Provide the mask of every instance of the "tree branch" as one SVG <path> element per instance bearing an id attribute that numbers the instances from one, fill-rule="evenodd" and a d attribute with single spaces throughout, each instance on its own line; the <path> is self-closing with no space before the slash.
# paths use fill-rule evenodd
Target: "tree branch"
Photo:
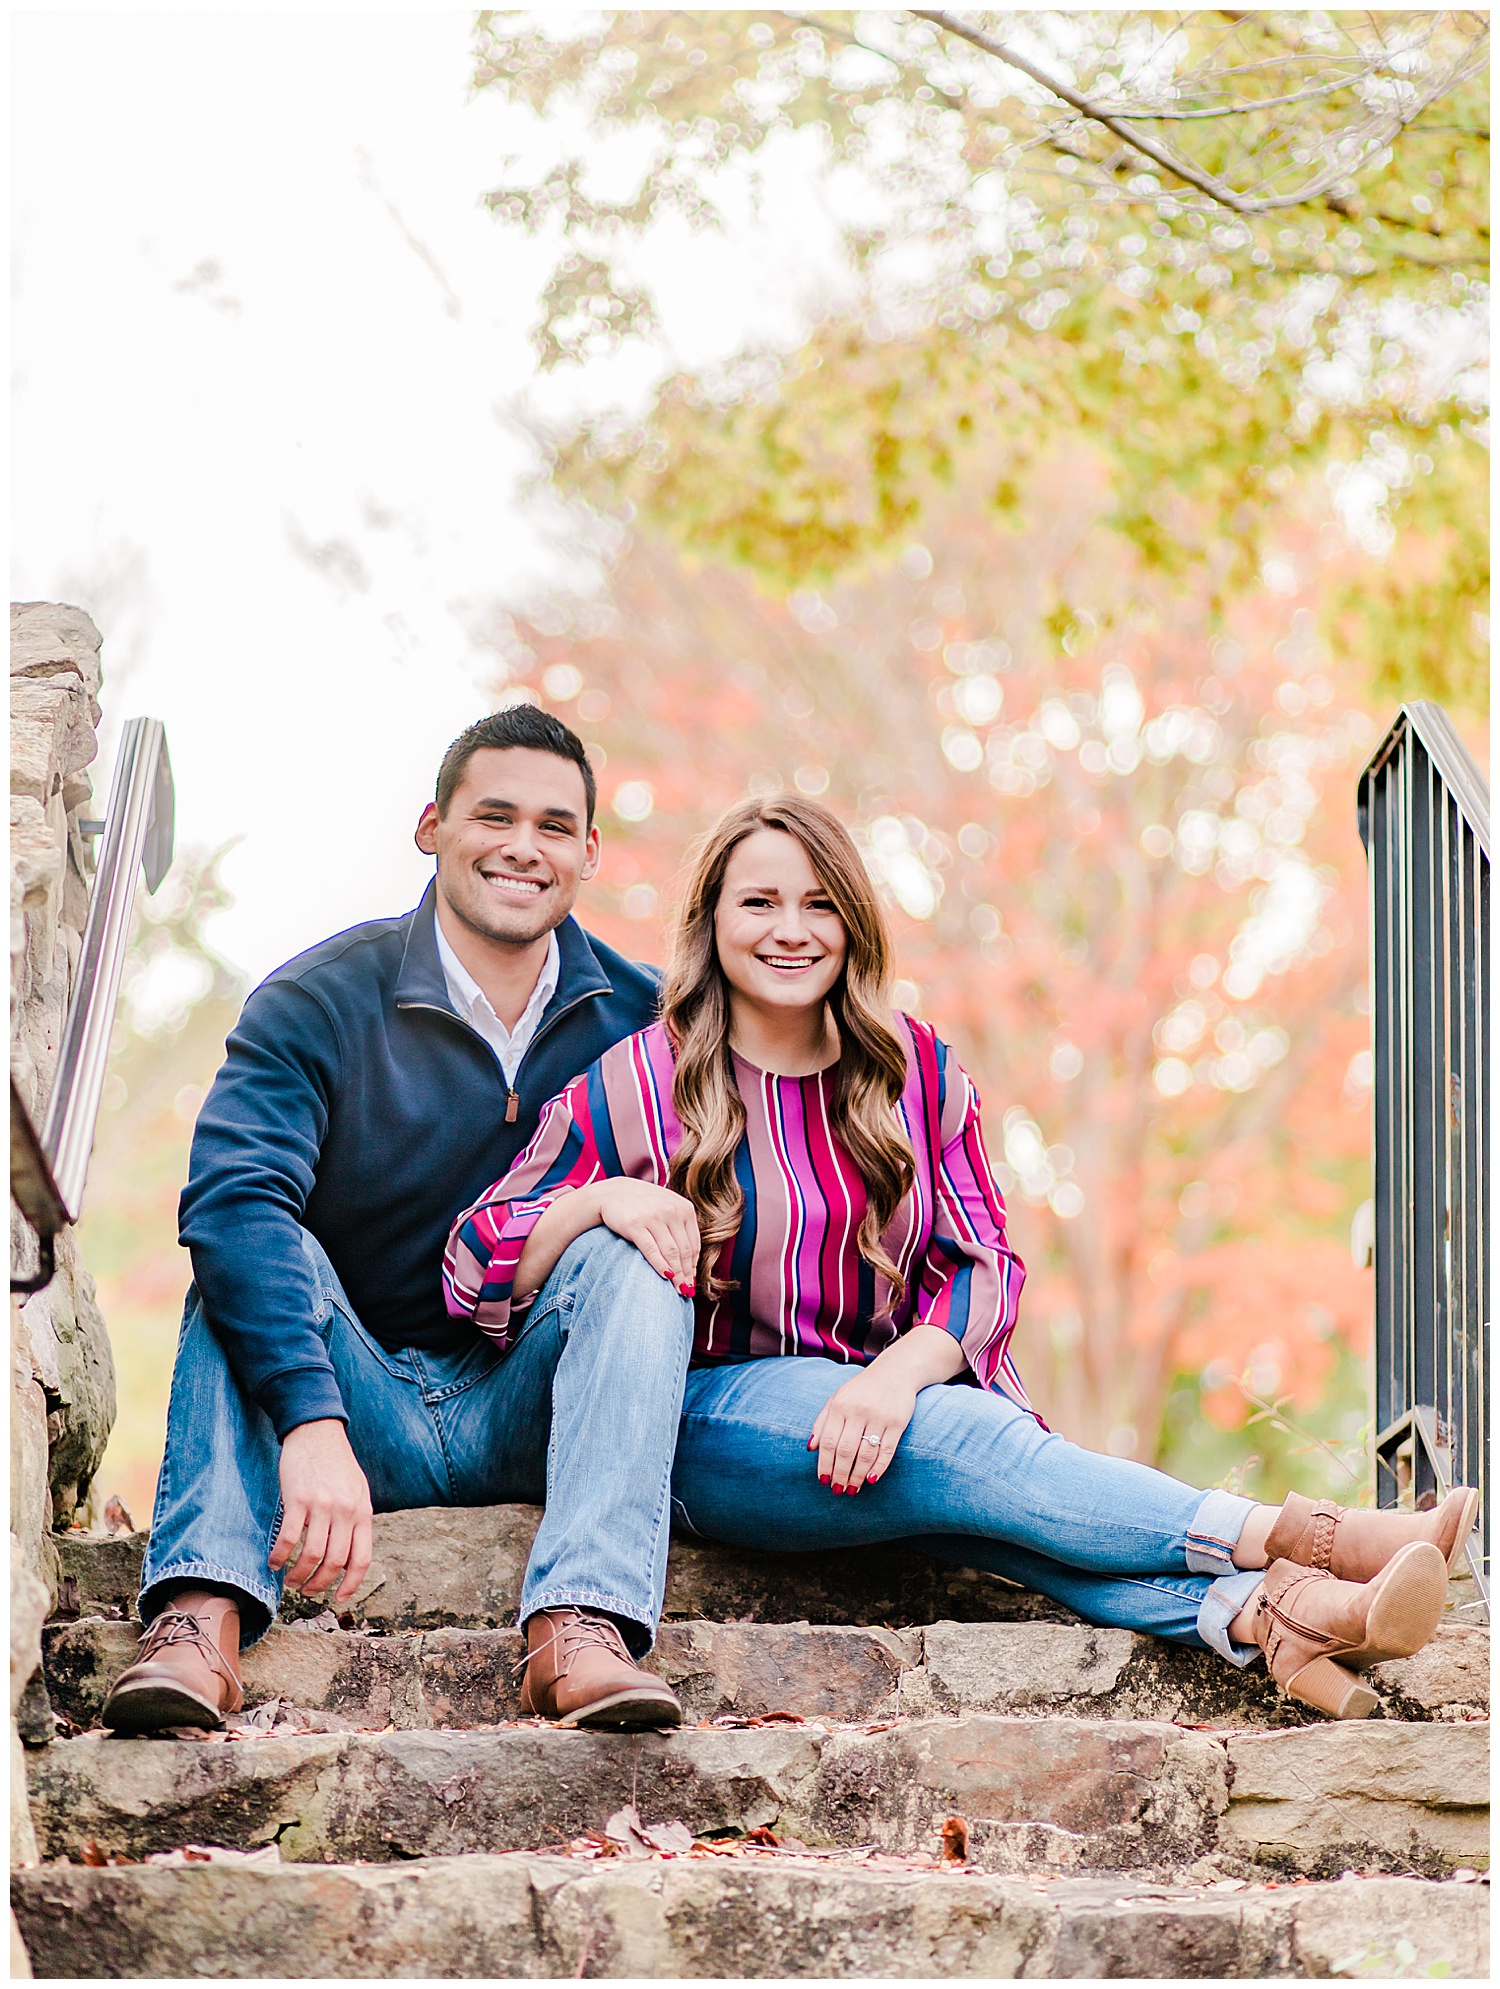
<path id="1" fill-rule="evenodd" d="M 1357 160 L 1331 167 L 1293 194 L 1259 197 L 1240 193 L 1213 174 L 1199 168 L 1122 117 L 1039 68 L 1026 57 L 969 21 L 941 9 L 912 9 L 913 13 L 1021 72 L 1075 111 L 1113 133 L 1134 151 L 1225 208 L 1242 215 L 1255 215 L 1306 204 L 1355 175 L 1433 102 L 1480 69 L 1487 59 L 1487 31 L 1477 38 L 1474 50 L 1406 112 L 1395 112 L 1375 122 Z"/>

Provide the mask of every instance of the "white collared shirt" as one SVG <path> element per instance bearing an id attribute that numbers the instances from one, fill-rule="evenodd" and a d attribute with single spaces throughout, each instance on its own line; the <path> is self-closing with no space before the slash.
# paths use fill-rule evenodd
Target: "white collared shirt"
<path id="1" fill-rule="evenodd" d="M 543 1013 L 557 987 L 560 974 L 560 953 L 555 931 L 549 934 L 548 954 L 531 996 L 512 1030 L 508 1029 L 496 1014 L 490 1002 L 448 943 L 439 920 L 435 920 L 437 944 L 449 996 L 458 1014 L 488 1042 L 501 1065 L 508 1085 L 513 1089 L 519 1066 L 536 1032 Z"/>

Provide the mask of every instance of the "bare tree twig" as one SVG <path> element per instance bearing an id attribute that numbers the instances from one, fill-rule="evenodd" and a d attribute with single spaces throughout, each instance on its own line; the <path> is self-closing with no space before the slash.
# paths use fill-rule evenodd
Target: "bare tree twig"
<path id="1" fill-rule="evenodd" d="M 1140 130 L 1137 125 L 1046 72 L 1009 45 L 994 38 L 977 25 L 942 9 L 913 9 L 913 13 L 1023 73 L 1080 114 L 1113 133 L 1135 151 L 1221 206 L 1242 215 L 1260 214 L 1302 205 L 1338 187 L 1360 171 L 1430 104 L 1481 69 L 1487 60 L 1488 30 L 1478 36 L 1468 56 L 1458 62 L 1407 109 L 1370 120 L 1359 157 L 1328 168 L 1291 194 L 1257 196 L 1238 192 L 1219 177 L 1196 166 L 1177 151 Z"/>

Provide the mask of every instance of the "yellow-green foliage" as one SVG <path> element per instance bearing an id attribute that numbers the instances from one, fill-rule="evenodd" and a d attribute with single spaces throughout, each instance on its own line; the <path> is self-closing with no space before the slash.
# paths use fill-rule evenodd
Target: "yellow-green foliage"
<path id="1" fill-rule="evenodd" d="M 1365 663 L 1380 696 L 1430 695 L 1478 712 L 1487 700 L 1487 481 L 1482 409 L 1472 380 L 1433 377 L 1432 347 L 1471 335 L 1487 300 L 1487 131 L 1484 17 L 1468 13 L 1013 13 L 965 17 L 1032 55 L 1228 191 L 1239 210 L 1196 191 L 999 60 L 914 14 L 617 11 L 554 25 L 538 15 L 481 15 L 475 81 L 544 113 L 569 105 L 592 139 L 633 131 L 647 162 L 625 191 L 599 192 L 581 144 L 530 185 L 510 184 L 489 196 L 497 216 L 556 238 L 558 257 L 537 335 L 545 364 L 584 358 L 655 327 L 650 298 L 618 273 L 631 245 L 668 214 L 718 227 L 727 167 L 753 171 L 762 148 L 794 130 L 818 133 L 825 166 L 864 175 L 878 219 L 845 230 L 864 303 L 797 354 L 667 383 L 644 423 L 582 434 L 558 453 L 562 482 L 606 507 L 627 501 L 690 550 L 748 565 L 775 591 L 827 582 L 909 534 L 968 446 L 1003 436 L 1005 461 L 988 494 L 998 516 L 1013 516 L 1029 468 L 1078 432 L 1098 442 L 1112 482 L 1106 522 L 1167 573 L 1207 564 L 1220 591 L 1245 586 L 1309 487 L 1363 465 L 1379 473 L 1400 547 L 1336 604 L 1326 634 Z M 887 251 L 916 248 L 920 277 L 892 278 Z"/>

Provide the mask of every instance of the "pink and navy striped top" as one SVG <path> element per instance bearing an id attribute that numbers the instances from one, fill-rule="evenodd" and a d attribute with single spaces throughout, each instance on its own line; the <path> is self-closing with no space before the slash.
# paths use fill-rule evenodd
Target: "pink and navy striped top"
<path id="1" fill-rule="evenodd" d="M 858 1252 L 857 1235 L 866 1204 L 865 1186 L 829 1125 L 838 1066 L 807 1077 L 778 1077 L 734 1057 L 735 1076 L 748 1119 L 734 1166 L 745 1199 L 742 1227 L 724 1246 L 715 1271 L 729 1286 L 717 1300 L 696 1300 L 695 1362 L 802 1354 L 866 1364 L 915 1322 L 943 1328 L 960 1341 L 975 1379 L 1031 1408 L 1009 1352 L 1025 1270 L 1007 1242 L 1005 1208 L 985 1150 L 977 1092 L 955 1056 L 925 1023 L 897 1015 L 907 1052 L 907 1080 L 897 1111 L 916 1158 L 915 1181 L 883 1235 L 884 1247 L 907 1283 L 900 1305 Z M 502 1346 L 508 1343 L 516 1268 L 534 1222 L 556 1197 L 605 1178 L 624 1176 L 666 1186 L 681 1130 L 672 1105 L 674 1058 L 667 1030 L 659 1023 L 617 1044 L 544 1109 L 536 1134 L 511 1170 L 454 1223 L 445 1255 L 444 1294 L 451 1315 L 471 1318 Z"/>

